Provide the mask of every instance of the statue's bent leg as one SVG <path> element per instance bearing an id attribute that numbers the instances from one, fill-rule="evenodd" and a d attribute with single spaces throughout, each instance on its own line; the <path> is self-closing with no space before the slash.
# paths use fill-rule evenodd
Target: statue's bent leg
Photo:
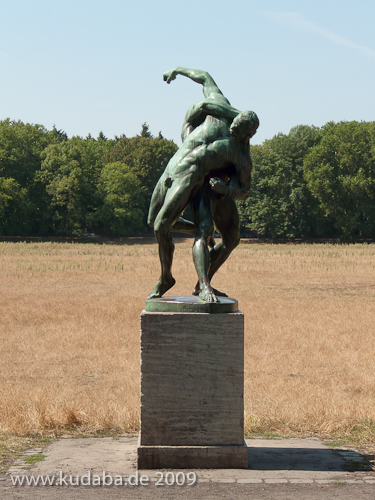
<path id="1" fill-rule="evenodd" d="M 172 275 L 172 267 L 174 248 L 174 244 L 169 231 L 171 227 L 187 204 L 188 197 L 190 192 L 189 185 L 184 182 L 182 178 L 179 183 L 174 183 L 165 196 L 164 203 L 157 216 L 154 223 L 154 231 L 159 247 L 159 257 L 161 265 L 161 275 L 155 287 L 148 297 L 149 299 L 161 297 L 165 293 L 175 284 L 175 280 Z"/>
<path id="2" fill-rule="evenodd" d="M 158 298 L 164 295 L 168 290 L 174 286 L 175 280 L 172 275 L 171 271 L 173 258 L 174 248 L 174 244 L 169 232 L 162 236 L 159 231 L 155 231 L 156 238 L 159 244 L 159 257 L 161 264 L 162 271 L 160 277 L 153 290 L 148 296 L 148 299 Z"/>
<path id="3" fill-rule="evenodd" d="M 221 266 L 227 259 L 232 251 L 240 243 L 240 223 L 237 208 L 234 200 L 227 198 L 221 198 L 212 204 L 214 221 L 217 228 L 221 234 L 222 238 L 210 251 L 210 267 L 208 273 L 208 278 L 210 282 L 213 276 Z M 198 294 L 200 289 L 199 280 L 192 294 Z M 227 296 L 226 294 L 217 290 L 213 289 L 217 296 Z"/>
<path id="4" fill-rule="evenodd" d="M 198 297 L 207 302 L 217 302 L 218 300 L 210 284 L 208 273 L 210 265 L 210 253 L 208 247 L 208 240 L 212 237 L 213 227 L 213 221 L 209 197 L 209 190 L 205 185 L 194 199 L 192 205 L 193 210 L 196 221 L 196 235 L 193 247 L 193 258 L 195 267 L 198 275 L 199 289 Z"/>
<path id="5" fill-rule="evenodd" d="M 210 251 L 211 265 L 209 272 L 209 277 L 211 280 L 212 277 L 226 260 L 234 249 L 240 243 L 240 222 L 237 208 L 234 200 L 227 198 L 223 198 L 215 205 L 214 218 L 215 224 L 222 236 L 222 240 Z"/>

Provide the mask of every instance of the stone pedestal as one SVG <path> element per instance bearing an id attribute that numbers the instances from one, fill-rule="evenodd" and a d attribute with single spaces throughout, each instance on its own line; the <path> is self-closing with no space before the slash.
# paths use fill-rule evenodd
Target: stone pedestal
<path id="1" fill-rule="evenodd" d="M 141 315 L 141 427 L 138 451 L 138 469 L 161 468 L 247 468 L 248 458 L 244 438 L 243 419 L 244 415 L 243 400 L 244 376 L 244 318 L 241 312 L 220 313 L 178 312 L 143 311 Z"/>

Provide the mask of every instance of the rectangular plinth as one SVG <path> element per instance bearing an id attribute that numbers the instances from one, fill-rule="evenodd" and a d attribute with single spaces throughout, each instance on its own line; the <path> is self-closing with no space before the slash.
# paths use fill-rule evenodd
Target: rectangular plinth
<path id="1" fill-rule="evenodd" d="M 167 468 L 174 469 L 213 468 L 224 468 L 228 469 L 239 468 L 247 469 L 248 465 L 248 449 L 246 445 L 241 446 L 173 446 L 138 446 L 138 469 L 160 469 Z"/>
<path id="2" fill-rule="evenodd" d="M 217 466 L 214 456 L 221 456 L 225 463 L 235 462 L 237 453 L 247 454 L 243 451 L 244 435 L 243 423 L 244 355 L 244 318 L 242 313 L 213 314 L 143 312 L 141 316 L 141 424 L 139 456 L 152 458 L 142 458 L 140 462 L 149 461 L 156 463 L 165 451 L 154 451 L 154 447 L 166 447 L 173 452 L 174 457 L 188 456 L 186 451 L 194 447 L 201 447 L 195 452 L 197 457 L 211 456 L 212 462 L 203 466 L 212 467 Z M 245 459 L 237 458 L 243 464 Z M 186 467 L 198 466 L 192 463 Z M 162 463 L 168 462 L 161 458 Z M 232 458 L 224 459 L 228 455 Z"/>

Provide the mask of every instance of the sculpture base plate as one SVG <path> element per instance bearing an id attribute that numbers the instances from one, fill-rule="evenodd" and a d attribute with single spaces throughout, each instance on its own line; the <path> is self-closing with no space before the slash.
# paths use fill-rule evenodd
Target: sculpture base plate
<path id="1" fill-rule="evenodd" d="M 205 302 L 197 296 L 189 295 L 191 296 L 178 296 L 164 297 L 146 300 L 145 309 L 148 312 L 160 312 L 207 313 L 215 314 L 222 313 L 232 313 L 238 311 L 238 301 L 235 299 L 227 297 L 217 297 L 219 302 Z"/>
<path id="2" fill-rule="evenodd" d="M 138 456 L 137 469 L 195 469 L 199 468 L 224 469 L 248 469 L 248 449 L 246 444 L 239 446 L 164 446 L 138 446 Z"/>

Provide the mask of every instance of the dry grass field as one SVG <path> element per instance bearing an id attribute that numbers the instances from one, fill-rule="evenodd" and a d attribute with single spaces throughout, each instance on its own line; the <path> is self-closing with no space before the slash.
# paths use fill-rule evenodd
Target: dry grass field
<path id="1" fill-rule="evenodd" d="M 119 244 L 36 242 L 0 242 L 0 432 L 22 435 L 29 433 L 58 433 L 77 427 L 82 433 L 104 430 L 137 431 L 139 415 L 139 318 L 147 293 L 153 288 L 159 272 L 157 248 L 152 239 L 129 239 Z M 240 308 L 245 314 L 245 425 L 247 433 L 252 432 L 331 436 L 357 433 L 369 441 L 375 437 L 375 245 L 287 244 L 264 244 L 243 242 L 213 280 L 213 285 L 239 300 Z M 191 255 L 191 240 L 180 239 L 176 246 L 174 272 L 177 283 L 168 295 L 190 294 L 196 280 Z"/>

